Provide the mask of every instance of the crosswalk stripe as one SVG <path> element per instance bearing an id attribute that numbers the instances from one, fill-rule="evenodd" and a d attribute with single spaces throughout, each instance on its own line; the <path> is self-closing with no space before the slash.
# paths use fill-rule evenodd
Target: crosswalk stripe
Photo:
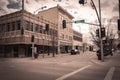
<path id="1" fill-rule="evenodd" d="M 91 66 L 92 65 L 88 65 L 86 66 L 85 66 L 79 69 L 67 74 L 62 76 L 62 77 L 55 79 L 58 80 L 62 80 L 66 79 L 66 78 L 71 76 L 87 68 Z"/>
<path id="2" fill-rule="evenodd" d="M 112 77 L 115 70 L 115 67 L 111 67 L 104 79 L 105 80 L 112 80 Z"/>

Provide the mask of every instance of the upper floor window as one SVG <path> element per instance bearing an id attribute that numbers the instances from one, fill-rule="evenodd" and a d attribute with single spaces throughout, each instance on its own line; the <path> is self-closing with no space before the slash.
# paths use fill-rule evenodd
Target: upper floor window
<path id="1" fill-rule="evenodd" d="M 17 30 L 20 30 L 21 26 L 21 21 L 17 21 Z"/>
<path id="2" fill-rule="evenodd" d="M 6 31 L 10 31 L 10 23 L 7 23 Z"/>
<path id="3" fill-rule="evenodd" d="M 39 32 L 42 33 L 42 29 L 43 27 L 44 26 L 40 25 L 40 29 Z"/>
<path id="4" fill-rule="evenodd" d="M 31 31 L 33 31 L 33 23 L 31 23 Z"/>
<path id="5" fill-rule="evenodd" d="M 7 26 L 5 24 L 1 24 L 2 28 L 2 32 L 6 31 L 5 27 Z"/>
<path id="6" fill-rule="evenodd" d="M 14 31 L 15 29 L 15 22 L 12 22 L 12 25 L 11 30 Z"/>
<path id="7" fill-rule="evenodd" d="M 25 21 L 26 26 L 26 30 L 30 30 L 30 22 L 29 21 Z"/>
<path id="8" fill-rule="evenodd" d="M 37 24 L 35 24 L 35 32 L 39 32 L 39 25 Z"/>
<path id="9" fill-rule="evenodd" d="M 3 28 L 1 24 L 0 25 L 0 32 L 2 32 L 2 28 Z"/>

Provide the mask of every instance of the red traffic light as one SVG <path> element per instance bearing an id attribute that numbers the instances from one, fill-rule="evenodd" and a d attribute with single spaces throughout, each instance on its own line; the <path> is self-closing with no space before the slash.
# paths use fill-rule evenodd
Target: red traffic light
<path id="1" fill-rule="evenodd" d="M 102 27 L 101 30 L 101 36 L 102 38 L 105 37 L 105 27 Z"/>
<path id="2" fill-rule="evenodd" d="M 105 31 L 105 28 L 101 28 L 101 31 Z"/>

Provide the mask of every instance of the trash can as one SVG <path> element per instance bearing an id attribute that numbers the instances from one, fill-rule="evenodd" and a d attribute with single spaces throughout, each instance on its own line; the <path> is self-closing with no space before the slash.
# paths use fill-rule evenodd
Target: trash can
<path id="1" fill-rule="evenodd" d="M 101 60 L 101 55 L 98 55 L 98 60 Z"/>
<path id="2" fill-rule="evenodd" d="M 34 56 L 35 59 L 37 59 L 39 55 L 38 53 L 35 53 Z"/>

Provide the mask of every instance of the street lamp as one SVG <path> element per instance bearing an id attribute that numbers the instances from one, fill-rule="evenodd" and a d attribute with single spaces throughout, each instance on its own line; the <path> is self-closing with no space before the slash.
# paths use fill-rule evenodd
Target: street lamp
<path id="1" fill-rule="evenodd" d="M 35 47 L 34 45 L 35 45 L 34 41 L 36 40 L 34 40 L 35 38 L 34 34 L 35 28 L 33 23 L 33 27 L 32 32 L 33 30 L 32 35 L 31 39 L 33 40 L 31 40 L 32 44 L 32 56 L 34 60 Z M 37 12 L 41 9 L 43 10 L 43 9 L 47 7 L 48 6 L 44 6 L 34 11 L 34 14 Z M 44 41 L 44 39 L 42 40 Z M 44 43 L 45 42 L 43 42 L 43 43 Z M 44 55 L 43 56 L 44 58 Z"/>
<path id="2" fill-rule="evenodd" d="M 35 11 L 34 10 L 34 14 L 40 10 L 44 10 L 42 9 L 47 8 L 47 6 L 43 6 L 39 8 Z"/>
<path id="3" fill-rule="evenodd" d="M 25 34 L 24 33 L 24 0 L 22 0 L 22 17 L 21 30 L 21 35 Z"/>

